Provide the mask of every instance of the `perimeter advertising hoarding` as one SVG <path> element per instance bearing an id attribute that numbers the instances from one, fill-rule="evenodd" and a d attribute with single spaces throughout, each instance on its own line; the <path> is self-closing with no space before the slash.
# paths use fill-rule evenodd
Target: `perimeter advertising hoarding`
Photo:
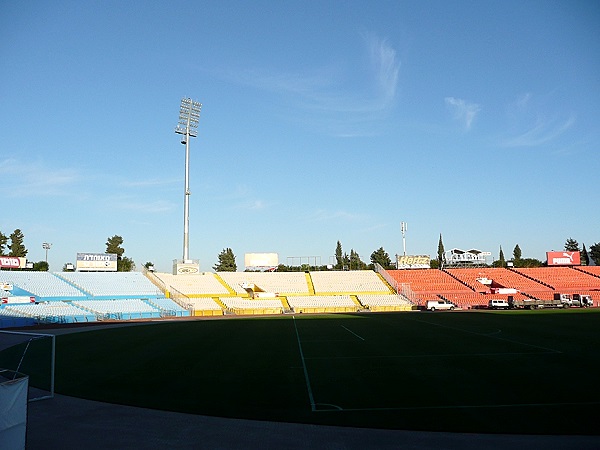
<path id="1" fill-rule="evenodd" d="M 246 267 L 277 267 L 279 263 L 278 262 L 278 253 L 246 253 L 244 259 Z"/>
<path id="2" fill-rule="evenodd" d="M 580 251 L 564 251 L 562 252 L 547 252 L 547 266 L 566 265 L 580 265 Z"/>
<path id="3" fill-rule="evenodd" d="M 397 255 L 397 269 L 421 269 L 430 268 L 430 256 L 426 255 Z"/>
<path id="4" fill-rule="evenodd" d="M 5 256 L 0 256 L 0 268 L 5 269 L 22 269 L 26 267 L 26 258 L 21 257 Z"/>
<path id="5" fill-rule="evenodd" d="M 76 270 L 79 271 L 117 271 L 117 254 L 95 253 L 77 253 Z"/>

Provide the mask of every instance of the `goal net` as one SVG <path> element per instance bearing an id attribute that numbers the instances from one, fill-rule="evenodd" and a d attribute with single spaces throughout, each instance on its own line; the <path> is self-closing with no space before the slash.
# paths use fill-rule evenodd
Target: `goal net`
<path id="1" fill-rule="evenodd" d="M 0 368 L 28 375 L 29 379 L 28 400 L 33 401 L 54 397 L 55 353 L 55 335 L 46 334 L 0 330 Z"/>

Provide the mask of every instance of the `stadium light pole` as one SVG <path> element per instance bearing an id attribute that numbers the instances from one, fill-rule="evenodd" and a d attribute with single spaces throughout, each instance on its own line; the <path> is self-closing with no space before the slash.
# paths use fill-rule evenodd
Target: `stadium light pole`
<path id="1" fill-rule="evenodd" d="M 179 122 L 175 129 L 175 133 L 183 135 L 181 143 L 185 145 L 185 177 L 184 200 L 184 227 L 183 250 L 183 260 L 185 264 L 189 259 L 189 196 L 191 195 L 189 187 L 189 143 L 191 137 L 197 137 L 197 131 L 202 104 L 189 98 L 182 98 L 180 106 Z"/>
<path id="2" fill-rule="evenodd" d="M 403 256 L 406 256 L 406 240 L 405 236 L 407 229 L 407 223 L 405 222 L 401 222 L 401 229 L 403 241 Z"/>
<path id="3" fill-rule="evenodd" d="M 44 242 L 42 245 L 42 247 L 45 251 L 45 262 L 48 263 L 48 252 L 52 245 L 51 243 Z"/>

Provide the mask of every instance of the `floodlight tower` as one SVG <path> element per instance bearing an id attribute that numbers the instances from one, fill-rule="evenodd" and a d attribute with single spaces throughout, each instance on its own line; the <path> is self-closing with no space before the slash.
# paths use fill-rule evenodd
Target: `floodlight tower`
<path id="1" fill-rule="evenodd" d="M 407 230 L 407 223 L 405 222 L 401 222 L 401 229 L 403 241 L 403 255 L 406 256 L 406 243 L 405 234 Z"/>
<path id="2" fill-rule="evenodd" d="M 48 252 L 52 246 L 52 244 L 50 243 L 44 242 L 42 245 L 42 247 L 45 251 L 45 256 L 46 254 L 45 261 L 47 264 L 48 262 Z"/>
<path id="3" fill-rule="evenodd" d="M 189 98 L 182 98 L 180 106 L 179 122 L 175 129 L 175 133 L 183 135 L 181 142 L 186 147 L 185 154 L 185 178 L 184 201 L 184 227 L 183 250 L 183 259 L 184 263 L 189 261 L 189 198 L 190 194 L 189 185 L 189 143 L 191 137 L 197 137 L 197 131 L 202 104 Z"/>

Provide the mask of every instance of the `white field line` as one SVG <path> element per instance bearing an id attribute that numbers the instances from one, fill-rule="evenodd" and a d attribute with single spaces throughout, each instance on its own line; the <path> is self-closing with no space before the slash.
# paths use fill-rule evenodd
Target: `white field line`
<path id="1" fill-rule="evenodd" d="M 434 323 L 425 320 L 413 319 L 409 319 L 414 321 L 424 323 L 430 325 L 449 329 L 475 335 L 512 343 L 539 349 L 543 350 L 549 353 L 561 354 L 562 352 L 558 350 L 546 347 L 533 344 L 526 343 L 515 340 L 497 336 L 498 335 L 487 333 L 481 333 L 455 327 Z"/>
<path id="2" fill-rule="evenodd" d="M 447 357 L 451 358 L 462 357 L 512 356 L 534 356 L 548 354 L 555 354 L 558 352 L 552 351 L 546 351 L 544 352 L 510 352 L 488 353 L 459 353 L 437 354 L 402 355 L 390 355 L 364 356 L 330 356 L 308 357 L 303 359 L 309 360 L 330 359 L 328 360 L 339 359 L 399 359 L 404 358 L 408 359 L 411 358 L 415 359 L 422 358 L 442 358 Z"/>
<path id="3" fill-rule="evenodd" d="M 355 336 L 359 339 L 365 341 L 365 339 L 357 334 L 353 332 L 353 331 L 342 325 L 340 326 L 350 333 Z"/>
<path id="4" fill-rule="evenodd" d="M 307 389 L 312 412 L 316 410 L 314 398 L 307 369 L 302 347 L 299 334 L 296 323 L 295 317 L 293 317 L 293 321 L 295 329 L 299 351 L 302 363 L 305 380 L 305 382 Z"/>

